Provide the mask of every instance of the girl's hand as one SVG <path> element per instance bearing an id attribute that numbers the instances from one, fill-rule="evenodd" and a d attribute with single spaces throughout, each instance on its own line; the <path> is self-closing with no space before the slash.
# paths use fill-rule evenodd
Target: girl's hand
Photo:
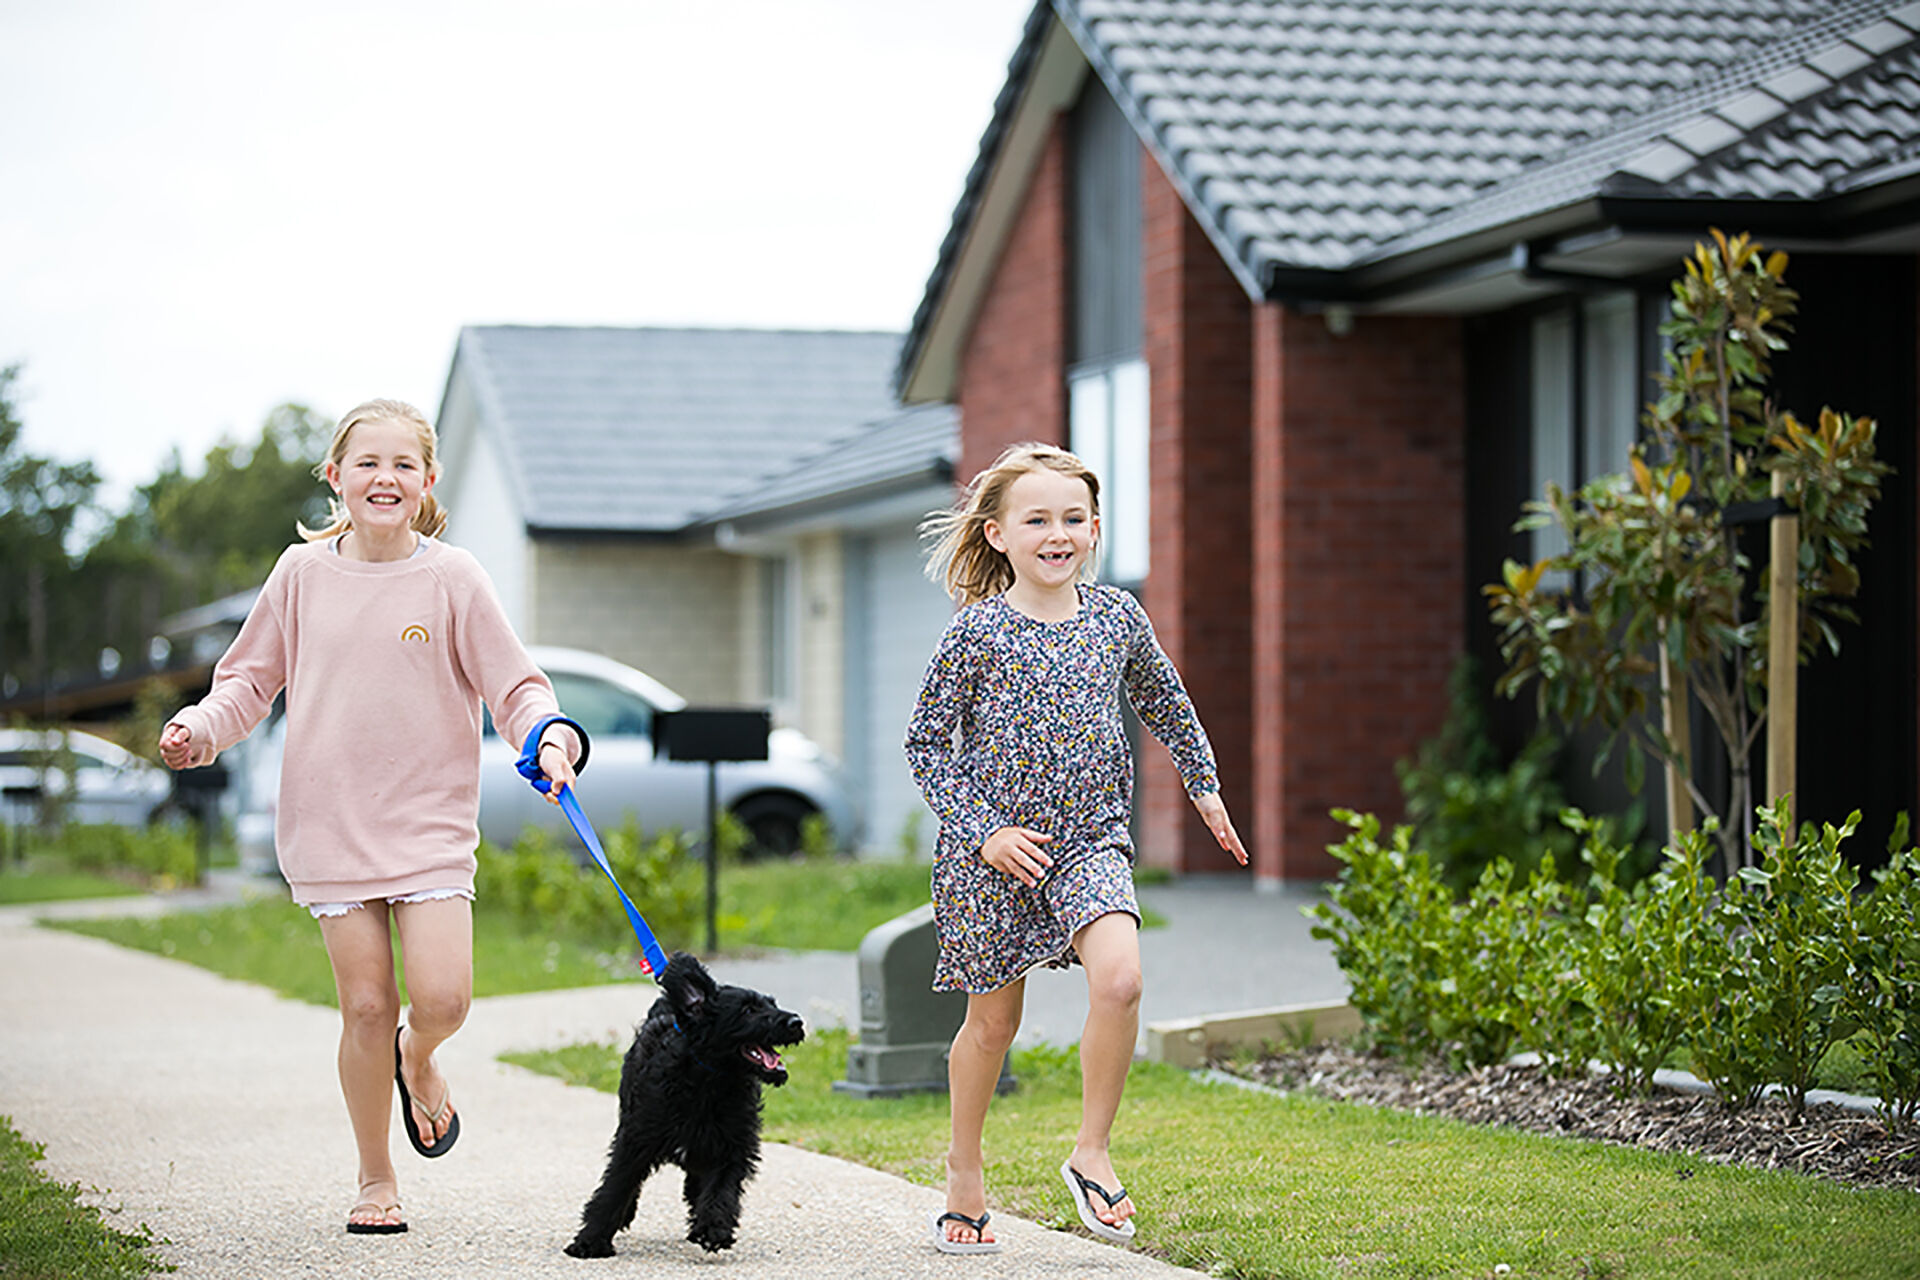
<path id="1" fill-rule="evenodd" d="M 541 770 L 551 784 L 544 797 L 554 805 L 560 805 L 560 793 L 563 787 L 571 787 L 576 779 L 572 763 L 565 747 L 558 740 L 543 740 L 538 750 L 537 757 Z"/>
<path id="2" fill-rule="evenodd" d="M 1234 828 L 1224 804 L 1217 792 L 1203 794 L 1192 797 L 1192 802 L 1222 849 L 1233 855 L 1239 864 L 1245 866 L 1248 861 L 1248 854 Z"/>
<path id="3" fill-rule="evenodd" d="M 997 829 L 981 846 L 981 856 L 990 867 L 1019 880 L 1030 888 L 1036 886 L 1051 866 L 1053 861 L 1039 846 L 1053 839 L 1050 835 L 1024 828 L 1008 826 Z"/>
<path id="4" fill-rule="evenodd" d="M 159 741 L 159 752 L 164 763 L 170 768 L 176 770 L 190 767 L 193 762 L 194 750 L 191 739 L 191 731 L 183 724 L 172 722 L 163 728 Z"/>

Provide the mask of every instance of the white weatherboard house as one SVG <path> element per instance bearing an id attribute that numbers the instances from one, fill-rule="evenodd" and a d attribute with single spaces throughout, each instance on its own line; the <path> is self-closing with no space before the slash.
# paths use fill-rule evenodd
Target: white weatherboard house
<path id="1" fill-rule="evenodd" d="M 897 333 L 487 326 L 461 332 L 438 417 L 444 471 L 436 493 L 450 512 L 448 538 L 480 558 L 524 642 L 592 649 L 646 671 L 700 705 L 765 705 L 841 760 L 865 824 L 852 838 L 864 849 L 895 850 L 912 830 L 926 848 L 933 832 L 900 753 L 906 718 L 928 656 L 952 608 L 920 571 L 918 519 L 951 502 L 955 415 L 948 407 L 902 410 L 889 391 L 900 339 Z"/>

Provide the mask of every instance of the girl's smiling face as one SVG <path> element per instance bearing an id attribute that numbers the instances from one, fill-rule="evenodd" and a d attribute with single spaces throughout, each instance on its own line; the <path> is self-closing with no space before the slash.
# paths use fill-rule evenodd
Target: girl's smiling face
<path id="1" fill-rule="evenodd" d="M 1092 554 L 1100 526 L 1089 487 L 1084 480 L 1044 466 L 1021 474 L 1009 486 L 1000 516 L 985 523 L 984 532 L 989 543 L 1008 557 L 1017 585 L 1047 593 L 1073 587 Z"/>
<path id="2" fill-rule="evenodd" d="M 339 462 L 328 462 L 325 479 L 343 503 L 355 529 L 374 539 L 396 536 L 409 530 L 424 495 L 432 489 L 436 477 L 429 475 L 417 431 L 410 425 L 388 419 L 370 419 L 354 424 Z"/>

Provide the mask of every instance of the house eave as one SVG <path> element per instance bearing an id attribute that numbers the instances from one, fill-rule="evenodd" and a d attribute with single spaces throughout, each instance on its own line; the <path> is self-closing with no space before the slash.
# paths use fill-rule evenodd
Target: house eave
<path id="1" fill-rule="evenodd" d="M 1270 270 L 1266 299 L 1311 314 L 1339 306 L 1365 314 L 1474 314 L 1503 308 L 1579 287 L 1631 283 L 1635 278 L 1672 268 L 1709 226 L 1754 233 L 1770 247 L 1792 252 L 1920 252 L 1920 170 L 1884 184 L 1812 200 L 1678 198 L 1644 194 L 1604 195 L 1413 252 L 1342 270 Z"/>
<path id="2" fill-rule="evenodd" d="M 954 399 L 965 342 L 991 283 L 996 264 L 1018 218 L 1024 196 L 1046 146 L 1054 117 L 1074 102 L 1090 69 L 1085 54 L 1045 0 L 1040 0 L 1010 68 L 1009 83 L 982 142 L 982 151 L 957 210 L 954 224 L 902 351 L 896 385 L 903 403 L 947 403 Z"/>

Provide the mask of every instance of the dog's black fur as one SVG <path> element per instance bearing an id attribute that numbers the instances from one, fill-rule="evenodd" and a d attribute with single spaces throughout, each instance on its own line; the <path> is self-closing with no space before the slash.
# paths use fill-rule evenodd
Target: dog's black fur
<path id="1" fill-rule="evenodd" d="M 665 1163 L 679 1164 L 685 1174 L 684 1194 L 689 1208 L 688 1240 L 713 1252 L 735 1243 L 743 1187 L 759 1166 L 762 1084 L 783 1085 L 789 1077 L 776 1048 L 800 1043 L 805 1034 L 801 1019 L 764 994 L 741 987 L 716 984 L 702 964 L 689 954 L 676 953 L 659 979 L 660 991 L 625 1058 L 619 1090 L 619 1118 L 603 1180 L 584 1208 L 581 1229 L 564 1252 L 575 1257 L 611 1257 L 613 1235 L 632 1223 L 643 1181 Z"/>

